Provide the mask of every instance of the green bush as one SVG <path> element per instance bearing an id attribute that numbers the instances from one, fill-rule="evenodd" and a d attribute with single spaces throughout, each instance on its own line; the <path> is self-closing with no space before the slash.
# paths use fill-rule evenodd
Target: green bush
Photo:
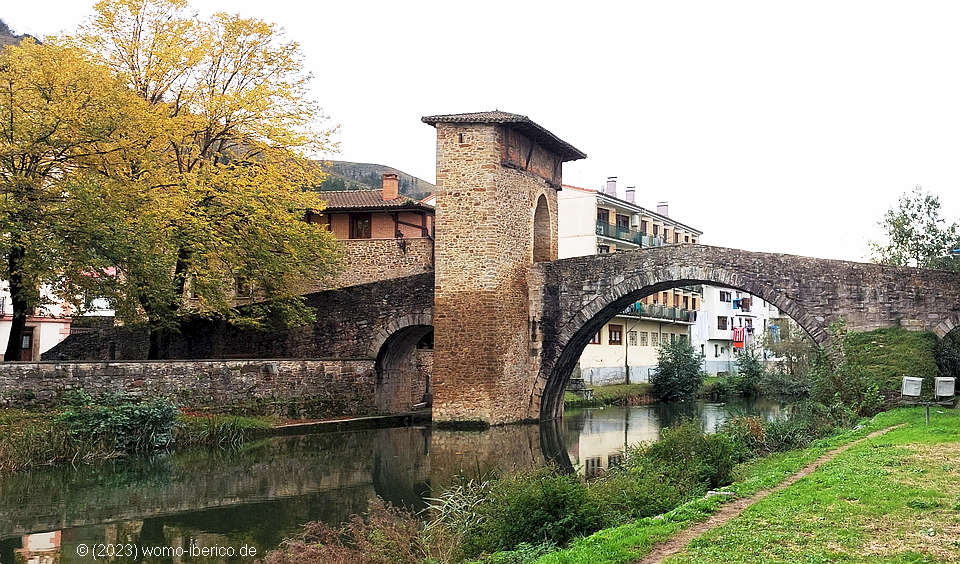
<path id="1" fill-rule="evenodd" d="M 693 399 L 703 384 L 703 373 L 701 369 L 703 356 L 697 353 L 687 339 L 682 339 L 674 342 L 666 342 L 659 347 L 658 354 L 658 364 L 654 374 L 650 378 L 653 396 L 660 401 L 683 401 Z"/>
<path id="2" fill-rule="evenodd" d="M 653 443 L 646 448 L 645 456 L 651 464 L 662 468 L 677 481 L 705 485 L 711 489 L 730 482 L 733 467 L 736 462 L 734 444 L 728 437 L 722 434 L 705 434 L 698 420 L 687 420 L 679 425 L 664 429 L 658 442 Z"/>
<path id="3" fill-rule="evenodd" d="M 728 377 L 732 379 L 737 394 L 744 397 L 755 397 L 760 395 L 761 387 L 766 377 L 766 371 L 759 352 L 756 348 L 751 347 L 737 351 L 736 355 L 737 359 L 737 371 L 732 375 Z"/>
<path id="4" fill-rule="evenodd" d="M 877 333 L 850 334 L 847 330 L 843 321 L 830 324 L 830 329 L 833 339 L 833 346 L 829 354 L 821 354 L 814 362 L 811 372 L 811 385 L 812 397 L 822 405 L 845 406 L 863 416 L 873 415 L 882 409 L 884 401 L 882 390 L 890 376 L 876 374 L 877 365 L 868 366 L 863 360 L 869 350 L 876 349 L 876 346 L 864 347 L 863 343 L 870 338 L 864 336 Z M 882 365 L 883 371 L 899 370 L 891 360 L 892 364 Z M 875 345 L 876 341 L 869 341 Z"/>
<path id="5" fill-rule="evenodd" d="M 960 329 L 952 331 L 937 342 L 934 353 L 938 371 L 938 375 L 942 377 L 954 377 L 960 379 Z"/>
<path id="6" fill-rule="evenodd" d="M 55 419 L 55 423 L 63 427 L 72 439 L 102 445 L 106 448 L 127 453 L 164 448 L 173 443 L 173 431 L 178 411 L 177 407 L 167 399 L 140 401 L 121 394 L 110 394 L 94 399 L 83 392 L 77 392 L 67 400 L 69 406 Z"/>
<path id="7" fill-rule="evenodd" d="M 464 553 L 469 556 L 487 552 L 510 550 L 522 543 L 537 544 L 549 542 L 561 545 L 576 537 L 604 527 L 601 511 L 589 501 L 586 483 L 577 476 L 563 473 L 551 465 L 501 478 L 491 484 L 484 500 L 476 508 L 478 521 L 464 532 L 463 541 Z"/>

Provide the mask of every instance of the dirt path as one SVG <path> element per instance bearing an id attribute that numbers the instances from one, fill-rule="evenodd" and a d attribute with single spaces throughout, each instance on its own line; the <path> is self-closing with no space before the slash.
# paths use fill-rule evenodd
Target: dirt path
<path id="1" fill-rule="evenodd" d="M 901 424 L 873 432 L 860 439 L 853 441 L 824 454 L 794 474 L 789 476 L 773 488 L 762 490 L 749 497 L 741 498 L 725 504 L 714 514 L 706 520 L 681 531 L 666 541 L 655 546 L 651 552 L 637 563 L 641 564 L 661 563 L 667 558 L 683 550 L 694 539 L 714 528 L 722 525 L 739 515 L 749 506 L 771 494 L 783 490 L 816 470 L 822 465 L 852 447 L 865 441 L 884 434 L 903 425 Z"/>

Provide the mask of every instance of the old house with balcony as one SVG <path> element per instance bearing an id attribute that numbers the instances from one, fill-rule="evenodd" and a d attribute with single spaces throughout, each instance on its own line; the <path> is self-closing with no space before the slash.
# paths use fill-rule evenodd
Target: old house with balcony
<path id="1" fill-rule="evenodd" d="M 602 189 L 595 190 L 565 185 L 558 195 L 558 249 L 560 258 L 617 252 L 677 243 L 699 243 L 702 232 L 669 217 L 667 203 L 662 203 L 653 211 L 637 204 L 635 188 L 626 188 L 623 198 L 618 197 L 616 177 L 610 177 Z M 648 296 L 630 306 L 603 326 L 582 353 L 579 364 L 580 376 L 586 385 L 600 385 L 645 382 L 657 362 L 657 351 L 661 343 L 691 338 L 691 327 L 696 321 L 702 300 L 700 287 L 672 289 Z"/>
<path id="2" fill-rule="evenodd" d="M 308 222 L 326 225 L 343 247 L 344 257 L 341 273 L 322 289 L 341 287 L 431 272 L 434 267 L 434 209 L 432 205 L 399 194 L 399 179 L 397 174 L 387 173 L 382 175 L 382 188 L 367 190 L 325 191 L 321 194 L 327 205 L 324 210 L 307 212 Z"/>

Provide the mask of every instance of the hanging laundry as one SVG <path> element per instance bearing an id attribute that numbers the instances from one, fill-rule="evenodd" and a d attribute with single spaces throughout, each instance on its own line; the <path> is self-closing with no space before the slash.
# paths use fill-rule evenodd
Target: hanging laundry
<path id="1" fill-rule="evenodd" d="M 738 327 L 733 329 L 733 334 L 734 348 L 744 348 L 744 344 L 746 332 L 744 328 Z"/>
<path id="2" fill-rule="evenodd" d="M 741 299 L 737 298 L 739 299 L 735 299 L 732 301 L 732 305 L 733 309 L 739 309 L 740 307 Z"/>

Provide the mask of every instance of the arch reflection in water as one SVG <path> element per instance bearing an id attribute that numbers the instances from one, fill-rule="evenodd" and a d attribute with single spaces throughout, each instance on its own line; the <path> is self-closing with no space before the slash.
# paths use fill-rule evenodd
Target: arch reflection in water
<path id="1" fill-rule="evenodd" d="M 203 545 L 253 545 L 261 553 L 272 548 L 310 519 L 338 523 L 365 510 L 370 500 L 378 496 L 394 504 L 419 510 L 426 506 L 425 498 L 435 495 L 461 475 L 470 477 L 497 469 L 508 471 L 526 468 L 548 461 L 570 471 L 606 468 L 624 445 L 657 438 L 660 429 L 684 416 L 702 416 L 705 427 L 712 428 L 729 414 L 745 408 L 774 417 L 780 407 L 775 404 L 747 406 L 700 404 L 685 408 L 674 405 L 570 411 L 566 418 L 537 425 L 511 425 L 479 431 L 457 431 L 415 427 L 271 438 L 247 444 L 237 451 L 190 450 L 71 468 L 49 468 L 9 475 L 0 479 L 0 563 L 15 562 L 15 555 L 44 550 L 62 553 L 68 561 L 80 543 L 135 542 L 166 546 L 188 546 L 191 540 Z M 47 541 L 58 538 L 57 547 Z"/>

